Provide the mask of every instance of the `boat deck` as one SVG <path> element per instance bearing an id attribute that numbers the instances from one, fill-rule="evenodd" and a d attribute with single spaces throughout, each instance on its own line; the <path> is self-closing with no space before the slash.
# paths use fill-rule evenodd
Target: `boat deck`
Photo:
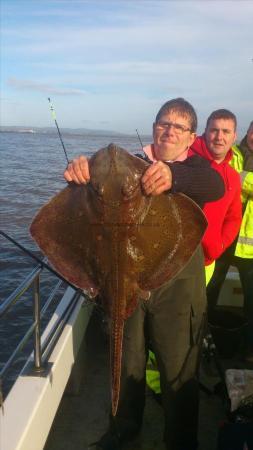
<path id="1" fill-rule="evenodd" d="M 108 343 L 100 326 L 101 321 L 95 312 L 95 310 L 87 329 L 85 349 L 82 351 L 85 356 L 85 371 L 80 383 L 79 395 L 70 395 L 66 393 L 63 397 L 45 446 L 43 450 L 91 450 L 95 448 L 90 445 L 98 440 L 108 427 L 108 417 L 110 409 L 109 384 L 109 354 Z M 166 450 L 162 441 L 163 429 L 163 415 L 162 408 L 153 397 L 151 392 L 147 390 L 146 406 L 142 431 L 137 438 L 124 446 L 124 450 Z M 200 450 L 215 450 L 217 431 L 220 423 L 226 418 L 225 409 L 221 399 L 215 395 L 209 396 L 201 390 L 199 433 Z M 214 368 L 209 367 L 209 373 L 208 378 L 202 369 L 201 381 L 208 387 L 214 386 L 219 380 Z"/>

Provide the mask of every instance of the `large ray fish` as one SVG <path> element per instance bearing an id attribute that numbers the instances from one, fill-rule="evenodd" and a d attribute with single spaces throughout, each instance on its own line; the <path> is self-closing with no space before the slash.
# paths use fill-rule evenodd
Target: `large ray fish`
<path id="1" fill-rule="evenodd" d="M 34 239 L 58 272 L 77 287 L 98 295 L 102 300 L 102 305 L 109 319 L 110 331 L 111 384 L 112 396 L 112 415 L 116 414 L 119 396 L 120 386 L 122 343 L 124 322 L 136 308 L 139 299 L 148 299 L 151 290 L 159 287 L 178 273 L 188 262 L 200 242 L 206 227 L 206 220 L 201 210 L 192 200 L 181 194 L 171 194 L 165 193 L 155 197 L 143 195 L 140 180 L 149 164 L 143 160 L 130 154 L 113 143 L 93 155 L 89 161 L 90 181 L 87 185 L 70 184 L 43 207 L 33 220 L 30 231 Z"/>

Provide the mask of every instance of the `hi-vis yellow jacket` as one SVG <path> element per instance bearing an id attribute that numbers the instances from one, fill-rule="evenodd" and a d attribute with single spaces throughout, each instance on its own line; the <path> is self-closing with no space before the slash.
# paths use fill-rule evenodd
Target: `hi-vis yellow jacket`
<path id="1" fill-rule="evenodd" d="M 241 196 L 243 207 L 244 212 L 239 234 L 238 241 L 235 252 L 236 256 L 244 258 L 253 258 L 253 172 L 245 171 L 243 169 L 243 156 L 238 145 L 232 146 L 233 153 L 233 157 L 230 162 L 230 165 L 240 174 L 241 180 L 241 186 L 242 192 Z"/>

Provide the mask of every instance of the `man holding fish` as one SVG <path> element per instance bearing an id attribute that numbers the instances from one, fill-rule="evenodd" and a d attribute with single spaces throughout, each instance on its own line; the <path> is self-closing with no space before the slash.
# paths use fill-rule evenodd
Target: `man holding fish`
<path id="1" fill-rule="evenodd" d="M 96 449 L 113 450 L 120 449 L 123 442 L 132 438 L 140 431 L 145 403 L 145 371 L 149 346 L 155 353 L 161 376 L 162 401 L 165 415 L 165 424 L 164 439 L 167 450 L 195 450 L 198 446 L 197 436 L 198 422 L 198 382 L 197 378 L 199 357 L 201 349 L 206 306 L 204 259 L 200 244 L 190 260 L 174 278 L 151 292 L 149 300 L 141 299 L 132 315 L 125 321 L 122 356 L 121 383 L 119 403 L 116 416 L 111 418 L 111 423 L 108 431 L 96 445 Z M 190 148 L 196 137 L 197 117 L 192 105 L 180 97 L 166 102 L 159 111 L 153 125 L 153 144 L 146 148 L 146 156 L 150 164 L 141 179 L 142 190 L 146 196 L 156 197 L 160 195 L 184 193 L 202 207 L 207 202 L 218 200 L 224 193 L 224 185 L 221 177 L 210 165 L 208 161 L 192 152 Z M 66 181 L 86 185 L 90 180 L 89 161 L 86 157 L 81 156 L 71 162 L 64 174 Z M 191 224 L 184 224 L 190 231 Z"/>
<path id="2" fill-rule="evenodd" d="M 236 237 L 240 227 L 242 216 L 241 212 L 242 208 L 240 195 L 241 191 L 240 177 L 236 171 L 229 165 L 233 160 L 233 152 L 231 147 L 235 141 L 236 137 L 237 120 L 235 115 L 230 111 L 226 109 L 219 109 L 212 112 L 207 120 L 205 131 L 203 135 L 196 138 L 194 142 L 191 146 L 192 151 L 209 161 L 211 166 L 222 176 L 225 188 L 225 192 L 222 198 L 213 202 L 209 202 L 205 204 L 203 210 L 208 221 L 208 226 L 202 240 L 202 244 L 205 260 L 207 291 L 207 299 L 210 286 L 209 281 L 213 285 L 212 275 L 214 271 L 215 264 L 215 260 L 229 247 Z M 147 367 L 147 384 L 156 394 L 160 394 L 160 378 L 157 369 L 154 354 L 150 352 L 150 357 Z M 212 320 L 211 314 L 208 320 Z M 155 396 L 159 400 L 161 396 Z"/>

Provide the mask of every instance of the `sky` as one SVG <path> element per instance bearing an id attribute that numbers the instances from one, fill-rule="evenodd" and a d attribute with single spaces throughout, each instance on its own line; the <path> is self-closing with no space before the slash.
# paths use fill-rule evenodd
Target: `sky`
<path id="1" fill-rule="evenodd" d="M 253 116 L 253 0 L 194 0 L 154 0 L 99 0 L 57 0 L 1 0 L 1 60 L 0 125 L 7 126 L 47 127 L 53 124 L 49 109 L 48 96 L 52 100 L 60 127 L 100 129 L 134 134 L 137 127 L 140 134 L 151 134 L 153 121 L 160 106 L 169 99 L 183 97 L 195 106 L 199 119 L 199 132 L 202 132 L 208 115 L 215 109 L 224 108 L 229 109 L 237 115 L 240 133 L 244 133 Z"/>

